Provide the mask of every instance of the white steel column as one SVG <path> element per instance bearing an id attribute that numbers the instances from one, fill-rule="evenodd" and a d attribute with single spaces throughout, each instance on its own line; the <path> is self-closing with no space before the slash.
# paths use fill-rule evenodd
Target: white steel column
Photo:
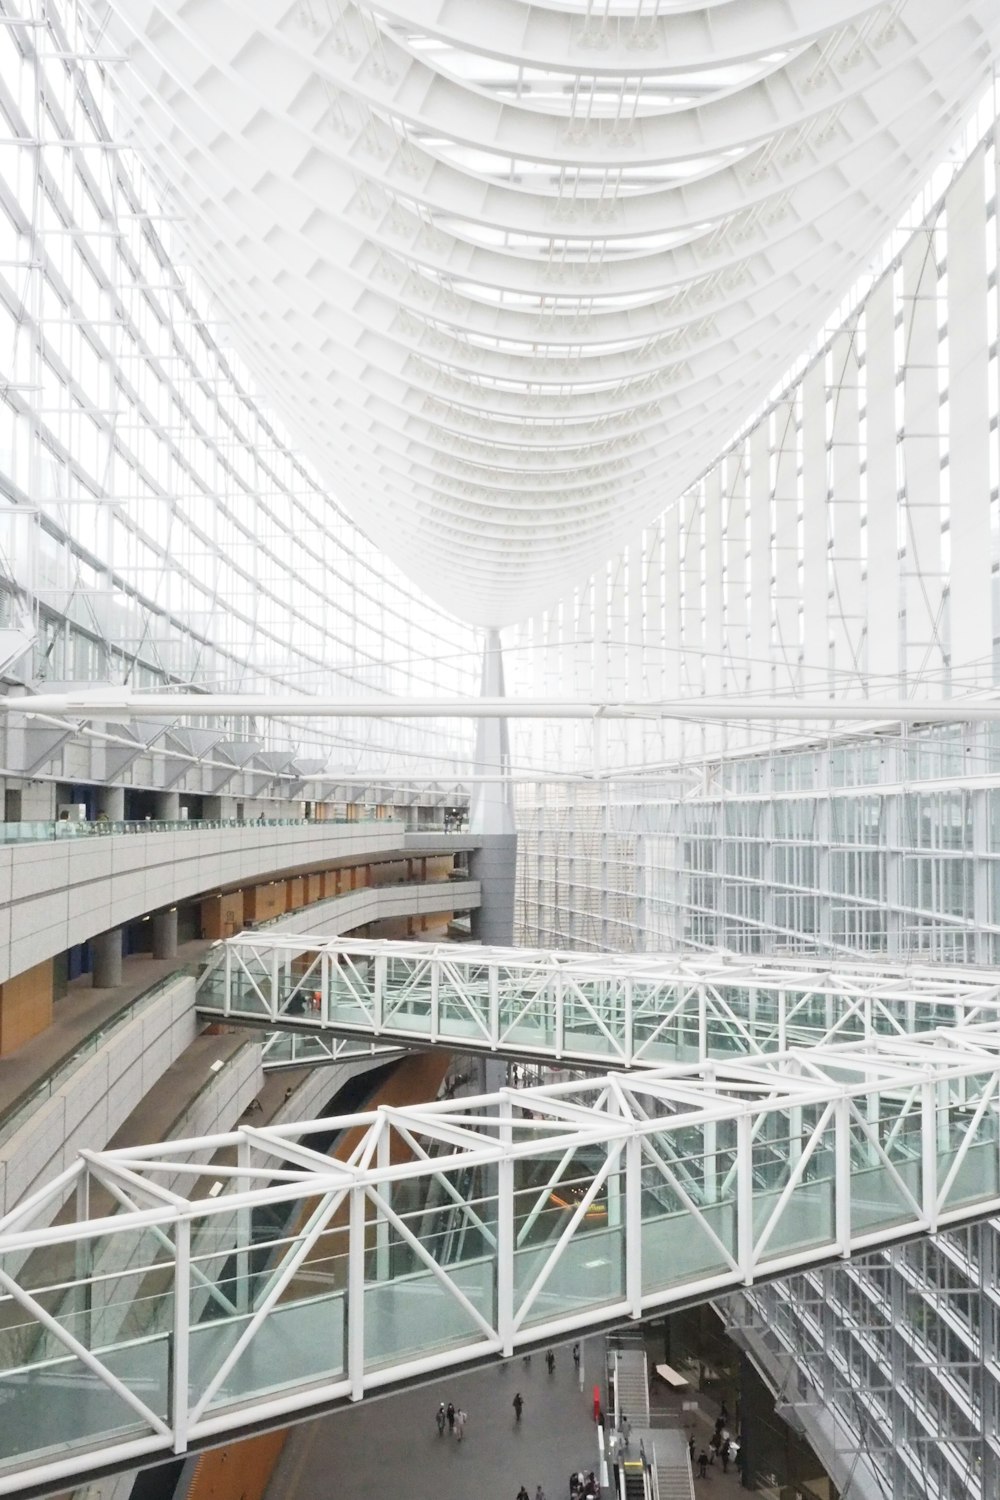
<path id="1" fill-rule="evenodd" d="M 986 248 L 986 190 L 983 151 L 978 149 L 949 190 L 946 198 L 949 389 L 948 397 L 950 548 L 950 642 L 952 690 L 961 692 L 992 682 L 993 629 L 992 625 L 989 443 L 987 277 Z"/>
<path id="2" fill-rule="evenodd" d="M 749 454 L 750 540 L 750 682 L 755 692 L 772 691 L 771 659 L 771 617 L 772 593 L 770 481 L 770 456 L 768 422 L 762 422 L 752 431 L 748 447 Z"/>
<path id="3" fill-rule="evenodd" d="M 857 325 L 855 321 L 836 335 L 830 354 L 832 402 L 832 482 L 831 486 L 832 580 L 831 619 L 833 630 L 834 685 L 844 691 L 849 681 L 854 686 L 864 670 L 863 637 L 865 624 L 861 584 L 862 546 L 860 483 L 860 445 L 858 399 Z"/>
<path id="4" fill-rule="evenodd" d="M 902 447 L 905 520 L 904 594 L 906 614 L 905 673 L 909 686 L 937 679 L 942 663 L 940 430 L 939 426 L 937 276 L 934 232 L 918 232 L 903 251 L 904 430 Z"/>
<path id="5" fill-rule="evenodd" d="M 722 465 L 716 465 L 706 478 L 704 488 L 704 670 L 701 690 L 709 694 L 721 692 L 724 686 L 722 669 L 724 592 L 722 537 Z"/>
<path id="6" fill-rule="evenodd" d="M 866 408 L 865 435 L 867 519 L 867 577 L 868 671 L 877 688 L 895 682 L 900 667 L 899 652 L 900 630 L 897 441 L 894 288 L 892 274 L 884 276 L 872 290 L 864 311 Z"/>
<path id="7" fill-rule="evenodd" d="M 828 597 L 828 491 L 829 485 L 826 431 L 826 400 L 825 361 L 819 358 L 804 374 L 802 401 L 803 493 L 803 550 L 802 589 L 804 681 L 805 689 L 825 687 L 829 680 Z"/>
<path id="8" fill-rule="evenodd" d="M 722 686 L 723 691 L 744 691 L 747 686 L 747 663 L 749 655 L 747 601 L 746 477 L 743 450 L 741 445 L 724 459 L 723 520 L 725 630 L 724 634 L 726 657 Z"/>
<path id="9" fill-rule="evenodd" d="M 775 471 L 774 506 L 774 590 L 776 630 L 775 689 L 781 692 L 796 692 L 801 687 L 799 625 L 801 589 L 799 577 L 799 524 L 798 431 L 795 395 L 791 399 L 779 401 L 771 418 L 774 431 Z"/>

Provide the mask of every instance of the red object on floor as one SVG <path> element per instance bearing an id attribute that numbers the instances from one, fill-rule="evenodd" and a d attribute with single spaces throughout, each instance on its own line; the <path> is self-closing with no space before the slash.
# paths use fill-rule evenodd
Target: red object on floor
<path id="1" fill-rule="evenodd" d="M 600 1394 L 599 1385 L 593 1386 L 593 1415 L 595 1423 L 599 1422 L 601 1406 L 600 1401 Z"/>

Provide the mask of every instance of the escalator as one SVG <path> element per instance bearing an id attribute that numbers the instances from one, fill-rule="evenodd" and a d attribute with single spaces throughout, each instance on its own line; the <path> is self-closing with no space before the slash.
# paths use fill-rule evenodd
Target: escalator
<path id="1" fill-rule="evenodd" d="M 620 1462 L 618 1468 L 618 1492 L 621 1500 L 650 1500 L 651 1492 L 650 1478 L 645 1464 L 639 1459 L 625 1459 Z"/>

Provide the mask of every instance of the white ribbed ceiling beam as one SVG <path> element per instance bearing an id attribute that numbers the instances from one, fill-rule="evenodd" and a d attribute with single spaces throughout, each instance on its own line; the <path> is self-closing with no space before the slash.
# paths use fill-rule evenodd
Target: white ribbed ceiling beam
<path id="1" fill-rule="evenodd" d="M 615 0 L 598 8 L 571 0 L 293 0 L 92 0 L 107 45 L 124 53 L 116 78 L 124 112 L 184 224 L 191 260 L 218 296 L 249 365 L 333 488 L 376 542 L 453 610 L 482 625 L 518 620 L 595 568 L 693 481 L 781 375 L 920 186 L 1000 50 L 1000 8 L 991 0 L 740 0 L 740 4 Z"/>

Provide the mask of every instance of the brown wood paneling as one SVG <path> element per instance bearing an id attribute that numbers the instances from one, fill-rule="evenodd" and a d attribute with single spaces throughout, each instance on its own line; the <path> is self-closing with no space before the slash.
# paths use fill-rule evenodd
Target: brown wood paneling
<path id="1" fill-rule="evenodd" d="M 49 1027 L 53 1017 L 53 960 L 49 959 L 7 980 L 0 988 L 0 1056 L 7 1056 Z"/>

